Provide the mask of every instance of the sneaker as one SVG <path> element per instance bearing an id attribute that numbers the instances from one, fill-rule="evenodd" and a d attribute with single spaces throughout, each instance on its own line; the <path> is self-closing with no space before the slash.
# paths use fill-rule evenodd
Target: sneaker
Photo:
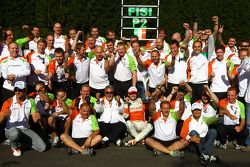
<path id="1" fill-rule="evenodd" d="M 70 155 L 74 154 L 78 154 L 80 152 L 76 150 L 71 148 L 68 148 L 68 154 Z"/>
<path id="2" fill-rule="evenodd" d="M 171 151 L 170 154 L 172 157 L 181 158 L 185 157 L 184 156 L 184 151 Z"/>
<path id="3" fill-rule="evenodd" d="M 14 156 L 21 156 L 21 150 L 18 148 L 14 148 L 12 147 L 11 149 Z"/>
<path id="4" fill-rule="evenodd" d="M 245 148 L 245 146 L 236 144 L 235 147 L 236 150 L 241 150 Z"/>
<path id="5" fill-rule="evenodd" d="M 201 164 L 206 165 L 207 165 L 207 164 L 210 160 L 210 156 L 205 154 L 201 154 L 200 159 L 199 160 Z"/>
<path id="6" fill-rule="evenodd" d="M 118 139 L 116 143 L 117 146 L 120 147 L 124 144 L 123 143 L 121 139 Z"/>
<path id="7" fill-rule="evenodd" d="M 59 141 L 59 137 L 57 136 L 55 136 L 52 142 L 52 146 L 55 147 L 57 146 Z"/>
<path id="8" fill-rule="evenodd" d="M 218 163 L 222 160 L 221 159 L 218 155 L 211 154 L 213 155 L 210 155 L 209 162 L 213 162 Z"/>
<path id="9" fill-rule="evenodd" d="M 125 148 L 126 147 L 128 147 L 132 146 L 131 142 L 127 141 L 124 143 Z"/>
<path id="10" fill-rule="evenodd" d="M 93 148 L 89 148 L 91 149 L 87 149 L 81 153 L 85 156 L 94 156 L 94 152 Z"/>
<path id="11" fill-rule="evenodd" d="M 227 148 L 227 144 L 220 144 L 219 148 L 221 149 L 225 149 L 226 150 Z"/>
<path id="12" fill-rule="evenodd" d="M 10 143 L 9 139 L 7 139 L 2 143 L 5 145 L 10 145 Z"/>
<path id="13" fill-rule="evenodd" d="M 218 148 L 220 147 L 220 141 L 219 140 L 215 140 L 214 142 L 214 146 Z"/>

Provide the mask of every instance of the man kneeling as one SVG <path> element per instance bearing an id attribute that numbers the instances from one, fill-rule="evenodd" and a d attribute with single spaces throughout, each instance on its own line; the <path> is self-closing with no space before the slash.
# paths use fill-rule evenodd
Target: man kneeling
<path id="1" fill-rule="evenodd" d="M 87 156 L 92 156 L 93 154 L 93 147 L 99 143 L 102 139 L 101 135 L 99 135 L 100 132 L 98 123 L 96 117 L 93 115 L 91 115 L 91 108 L 89 104 L 85 103 L 83 103 L 80 107 L 80 108 L 79 112 L 75 111 L 71 114 L 72 126 L 72 138 L 68 135 L 63 133 L 60 137 L 62 141 L 63 141 L 65 145 L 73 149 L 74 152 L 79 152 Z"/>

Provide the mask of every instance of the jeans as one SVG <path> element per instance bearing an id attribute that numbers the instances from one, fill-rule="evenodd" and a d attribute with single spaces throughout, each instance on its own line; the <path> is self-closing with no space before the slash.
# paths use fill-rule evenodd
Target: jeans
<path id="1" fill-rule="evenodd" d="M 205 137 L 201 138 L 200 139 L 200 143 L 198 144 L 194 143 L 195 147 L 198 149 L 198 153 L 201 154 L 211 155 L 214 147 L 214 142 L 216 138 L 217 134 L 216 130 L 214 129 L 209 129 Z"/>
<path id="2" fill-rule="evenodd" d="M 46 145 L 42 139 L 33 131 L 30 129 L 24 129 L 18 128 L 12 127 L 14 128 L 6 129 L 5 133 L 6 137 L 6 138 L 10 140 L 10 146 L 14 148 L 21 147 L 21 143 L 22 144 L 26 145 L 39 152 L 42 152 L 46 150 Z"/>

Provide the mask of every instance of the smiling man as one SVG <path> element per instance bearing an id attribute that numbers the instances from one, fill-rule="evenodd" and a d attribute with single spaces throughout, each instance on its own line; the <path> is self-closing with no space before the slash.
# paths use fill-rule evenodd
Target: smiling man
<path id="1" fill-rule="evenodd" d="M 6 120 L 6 125 L 5 134 L 7 139 L 9 139 L 12 151 L 14 156 L 21 156 L 22 153 L 20 149 L 22 145 L 28 146 L 37 151 L 41 152 L 45 151 L 46 147 L 45 143 L 43 141 L 35 132 L 30 129 L 29 122 L 29 117 L 32 116 L 34 122 L 36 122 L 40 119 L 40 115 L 37 111 L 35 103 L 33 99 L 27 99 L 26 92 L 26 84 L 22 81 L 17 81 L 14 86 L 14 89 L 15 95 L 4 102 L 2 109 L 0 113 L 0 123 L 1 123 Z M 24 135 L 28 137 L 30 139 L 28 140 L 23 138 Z"/>

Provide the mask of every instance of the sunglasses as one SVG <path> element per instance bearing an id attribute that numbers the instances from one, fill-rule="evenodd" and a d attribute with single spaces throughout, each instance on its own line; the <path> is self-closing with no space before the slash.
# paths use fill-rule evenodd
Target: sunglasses
<path id="1" fill-rule="evenodd" d="M 105 92 L 105 94 L 113 94 L 113 92 Z"/>
<path id="2" fill-rule="evenodd" d="M 24 92 L 26 90 L 24 89 L 14 88 L 14 92 Z"/>

